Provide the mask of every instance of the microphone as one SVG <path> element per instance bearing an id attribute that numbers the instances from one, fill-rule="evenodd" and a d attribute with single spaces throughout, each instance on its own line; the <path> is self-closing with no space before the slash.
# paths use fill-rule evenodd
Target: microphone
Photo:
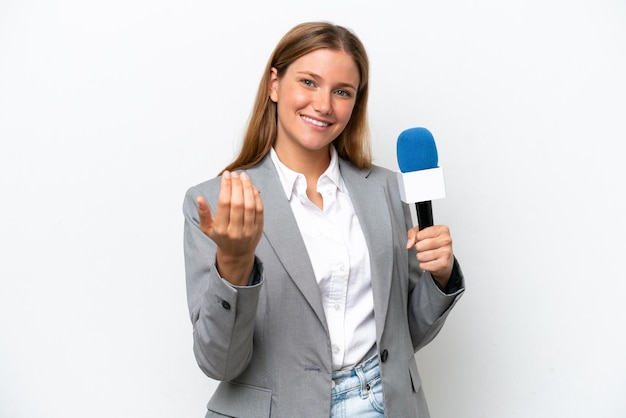
<path id="1" fill-rule="evenodd" d="M 438 166 L 438 156 L 434 138 L 430 131 L 425 128 L 418 127 L 405 130 L 399 136 L 397 142 L 397 158 L 400 171 L 397 176 L 402 201 L 406 203 L 415 203 L 419 228 L 423 229 L 434 225 L 431 200 L 445 198 L 445 187 L 442 168 Z"/>

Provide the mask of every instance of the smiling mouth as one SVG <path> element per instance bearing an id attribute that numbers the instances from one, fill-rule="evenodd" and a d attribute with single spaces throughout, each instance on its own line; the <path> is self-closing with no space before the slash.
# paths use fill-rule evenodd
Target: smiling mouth
<path id="1" fill-rule="evenodd" d="M 323 127 L 327 127 L 331 124 L 330 123 L 319 121 L 311 118 L 307 116 L 301 115 L 301 117 L 303 120 L 316 126 Z"/>

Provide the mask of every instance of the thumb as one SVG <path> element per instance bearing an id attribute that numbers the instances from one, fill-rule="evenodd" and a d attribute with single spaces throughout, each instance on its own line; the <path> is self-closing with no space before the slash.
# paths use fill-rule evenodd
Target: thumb
<path id="1" fill-rule="evenodd" d="M 200 196 L 196 197 L 196 201 L 198 205 L 198 211 L 200 227 L 203 231 L 206 228 L 210 228 L 213 222 L 213 217 L 212 217 L 210 208 L 208 204 L 204 198 Z"/>
<path id="2" fill-rule="evenodd" d="M 407 235 L 407 240 L 406 249 L 408 249 L 416 245 L 417 241 L 417 234 L 418 228 L 412 228 L 408 230 Z"/>

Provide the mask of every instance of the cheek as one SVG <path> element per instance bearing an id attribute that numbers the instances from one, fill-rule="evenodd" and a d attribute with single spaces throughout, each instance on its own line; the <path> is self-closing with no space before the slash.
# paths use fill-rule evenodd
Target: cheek
<path id="1" fill-rule="evenodd" d="M 311 101 L 311 99 L 307 93 L 303 91 L 298 89 L 294 89 L 290 94 L 288 102 L 292 107 L 297 108 L 303 108 L 307 106 Z"/>
<path id="2" fill-rule="evenodd" d="M 278 101 L 283 103 L 288 106 L 296 106 L 300 105 L 308 100 L 307 92 L 302 89 L 289 85 L 285 85 L 278 95 Z"/>
<path id="3" fill-rule="evenodd" d="M 348 122 L 352 114 L 352 112 L 354 108 L 354 103 L 346 103 L 344 102 L 335 107 L 335 111 L 336 117 L 346 123 Z"/>

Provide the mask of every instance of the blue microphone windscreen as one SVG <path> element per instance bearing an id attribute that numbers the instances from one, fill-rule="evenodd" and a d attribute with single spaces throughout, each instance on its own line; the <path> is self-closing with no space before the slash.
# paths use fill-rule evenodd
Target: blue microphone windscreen
<path id="1" fill-rule="evenodd" d="M 400 171 L 404 173 L 434 168 L 438 167 L 438 156 L 434 138 L 430 131 L 425 128 L 418 127 L 405 130 L 399 136 L 397 142 L 397 160 Z"/>

